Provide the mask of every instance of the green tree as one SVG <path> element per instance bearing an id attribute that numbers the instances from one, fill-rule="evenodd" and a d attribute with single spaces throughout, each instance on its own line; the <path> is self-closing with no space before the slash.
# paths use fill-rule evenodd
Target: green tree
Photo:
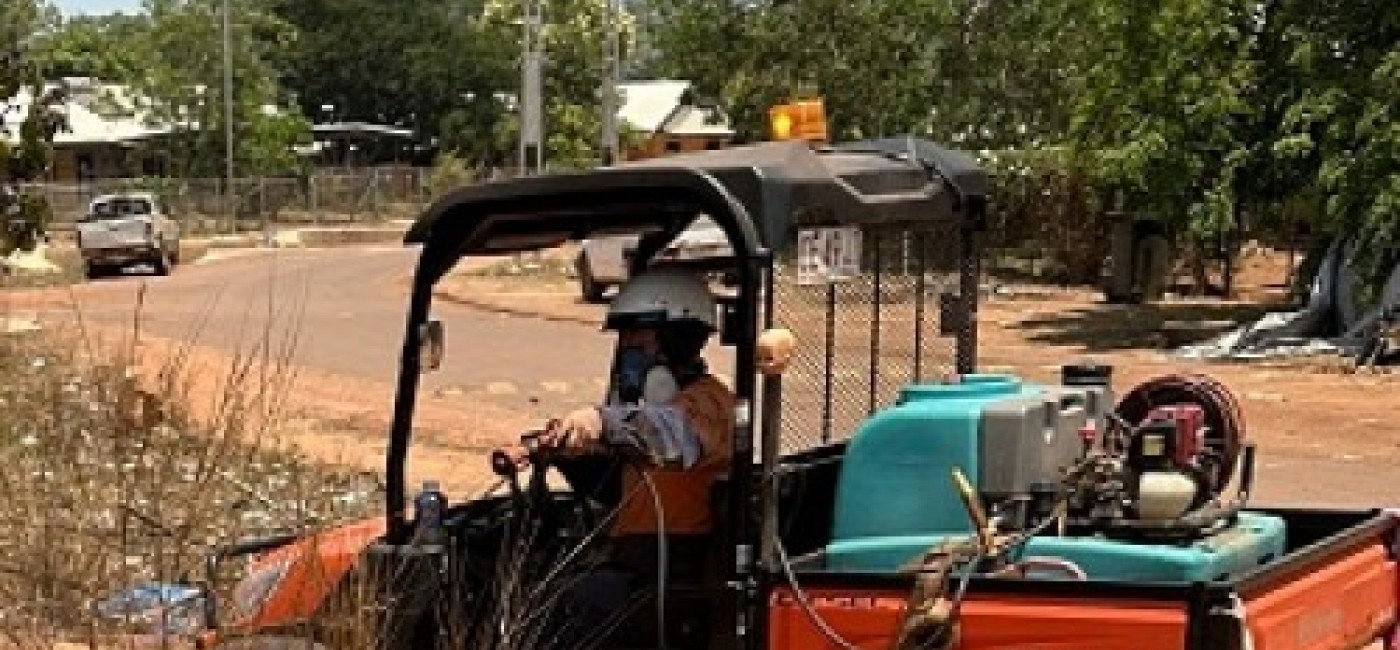
<path id="1" fill-rule="evenodd" d="M 50 216 L 50 209 L 42 196 L 24 193 L 19 184 L 41 178 L 48 168 L 52 150 L 51 143 L 58 130 L 63 127 L 63 117 L 52 108 L 63 100 L 59 91 L 45 91 L 39 69 L 30 53 L 34 39 L 54 18 L 52 9 L 38 0 L 15 0 L 0 6 L 0 101 L 6 105 L 23 91 L 29 99 L 27 110 L 17 123 L 10 119 L 8 110 L 0 115 L 0 255 L 7 255 L 18 248 L 30 249 L 43 233 Z M 11 143 L 10 133 L 18 136 L 18 143 Z"/>
<path id="2" fill-rule="evenodd" d="M 1169 0 L 1158 3 L 1100 3 L 1083 0 L 1077 8 L 1088 24 L 1090 42 L 1075 95 L 1070 135 L 1078 155 L 1105 189 L 1117 196 L 1120 206 L 1154 213 L 1187 235 L 1197 250 L 1196 260 L 1233 255 L 1232 245 L 1240 224 L 1241 173 L 1248 161 L 1257 113 L 1249 100 L 1257 77 L 1256 40 L 1250 27 L 1256 3 L 1251 0 Z M 1205 264 L 1195 265 L 1198 284 L 1206 284 Z"/>
<path id="3" fill-rule="evenodd" d="M 311 122 L 294 109 L 289 112 L 270 113 L 261 111 L 251 115 L 245 126 L 241 141 L 237 145 L 238 158 L 244 170 L 244 175 L 287 176 L 301 175 L 306 172 L 304 162 L 295 149 L 293 145 L 306 145 L 311 143 Z"/>
<path id="4" fill-rule="evenodd" d="M 544 33 L 543 108 L 546 165 L 552 168 L 573 169 L 591 167 L 599 163 L 602 124 L 601 95 L 607 0 L 547 0 L 544 9 Z M 506 68 L 510 70 L 509 95 L 520 97 L 520 77 L 523 31 L 522 27 L 523 3 L 519 0 L 489 0 L 485 6 L 482 25 L 488 42 L 497 43 L 498 51 L 506 54 Z M 496 143 L 518 143 L 520 126 L 518 112 L 505 112 L 494 135 Z M 635 20 L 625 10 L 620 18 L 623 58 L 627 57 L 633 48 Z"/>
<path id="5" fill-rule="evenodd" d="M 1304 178 L 1301 188 L 1319 197 L 1319 223 L 1332 231 L 1355 238 L 1360 252 L 1357 261 L 1374 286 L 1380 283 L 1400 256 L 1400 90 L 1400 5 L 1386 0 L 1275 0 L 1266 4 L 1271 50 L 1268 80 L 1277 121 L 1266 148 L 1273 157 L 1272 168 L 1292 171 L 1282 179 Z"/>
<path id="6" fill-rule="evenodd" d="M 502 96 L 512 82 L 513 51 L 486 28 L 481 0 L 274 0 L 275 13 L 297 29 L 300 37 L 283 52 L 281 77 L 286 87 L 294 91 L 303 113 L 319 120 L 359 121 L 397 125 L 415 130 L 424 145 L 438 138 L 443 148 L 488 161 L 498 150 L 494 128 L 506 109 Z"/>
<path id="7" fill-rule="evenodd" d="M 1065 20 L 1065 0 L 1030 3 L 995 1 L 969 3 L 950 0 L 910 0 L 903 2 L 812 0 L 807 2 L 711 0 L 647 0 L 638 6 L 645 44 L 639 64 L 647 73 L 693 79 L 704 92 L 722 97 L 730 108 L 741 140 L 767 138 L 767 107 L 792 98 L 820 96 L 826 100 L 833 137 L 843 139 L 915 132 L 971 148 L 1018 146 L 1061 139 L 1068 119 L 1067 52 L 1075 41 L 1072 20 Z"/>
<path id="8" fill-rule="evenodd" d="M 174 128 L 168 149 L 178 175 L 190 177 L 222 177 L 225 157 L 225 106 L 221 0 L 146 0 L 149 28 L 139 39 L 144 42 L 144 72 L 134 81 L 135 88 L 152 104 L 147 107 L 154 122 Z M 268 10 L 265 0 L 230 0 L 235 165 L 238 176 L 287 173 L 290 147 L 310 141 L 308 123 L 295 111 L 270 114 L 267 108 L 289 103 L 278 85 L 273 64 L 296 38 L 295 29 Z"/>
<path id="9" fill-rule="evenodd" d="M 109 82 L 128 83 L 139 78 L 145 64 L 143 40 L 148 28 L 148 21 L 144 16 L 120 14 L 101 16 L 78 16 L 65 19 L 50 32 L 38 41 L 34 57 L 47 79 L 52 80 L 64 77 L 91 77 Z"/>

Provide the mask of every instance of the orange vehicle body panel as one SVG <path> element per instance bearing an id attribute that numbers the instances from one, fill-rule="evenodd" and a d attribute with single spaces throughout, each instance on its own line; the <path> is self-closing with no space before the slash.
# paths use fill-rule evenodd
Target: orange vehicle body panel
<path id="1" fill-rule="evenodd" d="M 1184 606 L 1143 601 L 1089 599 L 1058 599 L 1021 596 L 978 597 L 970 594 L 961 611 L 962 650 L 1180 650 L 1185 646 L 1186 614 Z M 908 592 L 813 587 L 804 590 L 821 618 L 840 636 L 860 648 L 884 650 L 891 647 L 905 608 Z M 768 650 L 840 650 L 811 621 L 789 588 L 777 588 L 770 597 Z"/>
<path id="2" fill-rule="evenodd" d="M 318 611 L 333 589 L 348 573 L 366 548 L 385 533 L 385 520 L 381 516 L 314 533 L 289 545 L 262 554 L 253 561 L 250 571 L 281 562 L 290 562 L 286 575 L 261 607 L 249 617 L 235 623 L 234 627 L 245 629 L 275 628 L 305 621 Z"/>
<path id="3" fill-rule="evenodd" d="M 1400 570 L 1381 544 L 1374 544 L 1357 550 L 1350 555 L 1327 564 L 1317 571 L 1302 576 L 1244 603 L 1246 618 L 1256 650 L 1315 650 L 1359 647 L 1376 638 L 1397 621 L 1396 601 L 1400 594 Z"/>

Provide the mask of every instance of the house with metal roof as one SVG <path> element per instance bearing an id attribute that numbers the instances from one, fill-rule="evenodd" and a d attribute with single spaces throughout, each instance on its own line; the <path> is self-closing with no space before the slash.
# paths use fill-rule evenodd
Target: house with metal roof
<path id="1" fill-rule="evenodd" d="M 152 168 L 160 166 L 141 145 L 171 132 L 170 127 L 157 125 L 147 118 L 127 87 L 106 84 L 87 78 L 72 78 L 44 85 L 42 92 L 46 94 L 55 89 L 63 89 L 65 100 L 56 110 L 64 117 L 65 125 L 54 135 L 54 154 L 47 180 L 64 181 L 79 181 L 153 173 Z M 34 100 L 31 89 L 23 88 L 16 96 L 0 101 L 5 118 L 0 125 L 0 136 L 12 142 L 19 142 L 21 126 Z"/>
<path id="2" fill-rule="evenodd" d="M 656 157 L 672 153 L 720 149 L 729 145 L 734 136 L 728 115 L 715 101 L 699 96 L 695 91 L 691 82 L 682 80 L 647 80 L 619 83 L 622 100 L 619 116 L 625 126 L 640 135 L 639 141 L 625 151 L 625 159 L 632 160 Z"/>

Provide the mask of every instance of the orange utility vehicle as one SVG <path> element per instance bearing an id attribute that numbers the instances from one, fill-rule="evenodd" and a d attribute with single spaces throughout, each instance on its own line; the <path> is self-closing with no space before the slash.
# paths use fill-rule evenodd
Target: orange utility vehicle
<path id="1" fill-rule="evenodd" d="M 1385 512 L 1252 507 L 1248 502 L 1254 454 L 1240 410 L 1225 386 L 1196 375 L 1164 377 L 1115 394 L 1110 367 L 1068 364 L 1057 382 L 1039 383 L 975 370 L 979 245 L 987 201 L 988 178 L 968 157 L 917 138 L 896 138 L 816 148 L 802 142 L 769 143 L 575 173 L 508 180 L 459 189 L 430 207 L 406 237 L 422 250 L 411 293 L 387 462 L 387 502 L 383 517 L 306 536 L 258 540 L 221 550 L 211 558 L 211 584 L 228 558 L 248 555 L 250 571 L 221 607 L 212 583 L 205 645 L 241 646 L 305 636 L 329 647 L 361 645 L 352 634 L 368 630 L 376 648 L 547 648 L 559 594 L 593 566 L 586 559 L 619 500 L 609 472 L 574 472 L 548 448 L 536 447 L 524 476 L 503 462 L 499 490 L 436 513 L 409 513 L 404 469 L 421 375 L 442 362 L 444 325 L 430 318 L 434 287 L 463 257 L 540 250 L 598 235 L 638 235 L 632 270 L 682 262 L 717 279 L 721 345 L 731 353 L 736 408 L 732 472 L 714 487 L 712 506 L 718 524 L 696 579 L 668 580 L 668 562 L 658 565 L 656 588 L 640 585 L 634 609 L 598 635 L 595 646 L 795 650 L 839 648 L 1338 650 L 1396 638 L 1400 520 Z M 724 229 L 732 256 L 668 263 L 656 253 L 701 215 Z M 760 345 L 767 333 L 786 329 L 800 342 L 791 358 Z M 546 478 L 551 467 L 563 468 L 569 489 Z"/>

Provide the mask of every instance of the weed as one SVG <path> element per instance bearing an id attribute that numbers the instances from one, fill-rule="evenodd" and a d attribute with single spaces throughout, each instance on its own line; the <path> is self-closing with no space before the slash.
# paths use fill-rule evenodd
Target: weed
<path id="1" fill-rule="evenodd" d="M 0 506 L 0 641 L 19 647 L 47 647 L 58 641 L 97 643 L 150 626 L 150 620 L 111 621 L 95 613 L 94 603 L 103 596 L 151 583 L 192 583 L 201 578 L 206 553 L 216 546 L 256 535 L 301 530 L 370 513 L 380 500 L 378 479 L 359 473 L 312 464 L 276 448 L 276 429 L 295 375 L 289 362 L 295 340 L 265 329 L 260 340 L 232 357 L 207 401 L 195 392 L 196 379 L 207 370 L 192 365 L 190 344 L 156 352 L 142 341 L 139 312 L 120 341 L 110 342 L 79 324 L 77 331 L 0 337 L 0 487 L 8 496 Z"/>

